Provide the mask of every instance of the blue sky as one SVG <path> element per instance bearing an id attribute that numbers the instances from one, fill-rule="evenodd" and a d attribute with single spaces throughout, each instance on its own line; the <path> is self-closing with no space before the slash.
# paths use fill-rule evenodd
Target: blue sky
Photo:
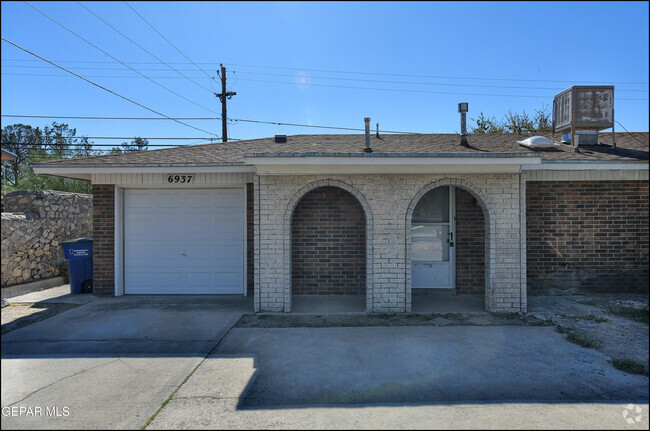
<path id="1" fill-rule="evenodd" d="M 149 81 L 56 24 L 24 2 L 2 2 L 1 36 L 114 92 L 171 117 L 218 117 L 222 106 L 212 93 L 221 91 L 216 72 L 221 62 L 228 68 L 228 89 L 238 94 L 227 102 L 229 118 L 359 128 L 367 115 L 384 130 L 430 133 L 454 133 L 459 131 L 458 102 L 469 102 L 469 120 L 481 112 L 499 118 L 508 112 L 530 112 L 552 103 L 553 95 L 572 85 L 604 84 L 615 85 L 616 119 L 630 131 L 648 131 L 648 101 L 649 51 L 648 2 L 287 2 L 128 2 L 131 6 L 178 49 L 173 48 L 123 2 L 86 2 L 82 4 L 138 44 L 191 79 L 184 78 L 110 28 L 76 2 L 28 2 L 36 8 L 121 61 L 161 84 Z M 1 55 L 1 114 L 70 116 L 153 117 L 157 115 L 55 68 L 3 41 Z M 146 137 L 191 137 L 197 140 L 150 140 L 151 144 L 168 145 L 200 142 L 200 138 L 221 136 L 221 120 L 188 120 L 184 122 L 210 134 L 167 120 L 98 120 L 60 119 L 85 136 Z M 323 129 L 239 122 L 229 125 L 229 138 L 248 139 L 284 134 L 354 133 Z M 2 126 L 20 122 L 42 127 L 56 120 L 2 117 Z M 92 140 L 96 143 L 117 144 L 123 140 Z"/>

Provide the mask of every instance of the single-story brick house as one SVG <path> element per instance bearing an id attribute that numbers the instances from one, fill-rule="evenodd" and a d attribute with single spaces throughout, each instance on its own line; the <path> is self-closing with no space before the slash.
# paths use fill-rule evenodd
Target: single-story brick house
<path id="1" fill-rule="evenodd" d="M 615 133 L 600 133 L 598 145 L 581 146 L 577 153 L 570 144 L 559 143 L 561 135 L 542 135 L 559 144 L 550 150 L 531 149 L 517 143 L 528 136 L 508 134 L 470 135 L 464 145 L 457 134 L 402 134 L 369 137 L 371 152 L 366 150 L 366 135 L 291 135 L 284 141 L 269 138 L 33 163 L 36 173 L 90 180 L 94 190 L 94 292 L 98 295 L 151 294 L 253 294 L 255 311 L 291 312 L 293 294 L 365 295 L 367 312 L 411 312 L 415 289 L 452 289 L 457 294 L 483 294 L 489 312 L 526 312 L 527 294 L 574 288 L 595 291 L 643 291 L 648 290 L 648 132 L 640 133 Z"/>

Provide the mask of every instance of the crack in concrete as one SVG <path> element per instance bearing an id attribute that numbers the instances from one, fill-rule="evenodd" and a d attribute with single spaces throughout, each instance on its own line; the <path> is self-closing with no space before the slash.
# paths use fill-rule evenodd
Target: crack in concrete
<path id="1" fill-rule="evenodd" d="M 60 340 L 38 339 L 7 341 L 2 341 L 2 344 L 14 344 L 37 343 L 53 343 L 76 342 L 109 342 L 120 341 L 131 342 L 129 341 L 138 342 L 158 342 L 181 343 L 207 343 L 215 341 L 213 340 L 173 340 L 149 338 L 105 338 L 103 339 L 68 339 Z"/>
<path id="2" fill-rule="evenodd" d="M 102 364 L 85 369 L 73 374 L 59 379 L 51 383 L 32 392 L 23 398 L 6 406 L 6 407 L 10 407 L 15 405 L 29 398 L 35 394 L 62 381 L 76 376 L 84 373 L 88 371 L 108 365 L 119 361 L 119 357 L 118 359 Z"/>
<path id="3" fill-rule="evenodd" d="M 159 409 L 154 413 L 140 429 L 143 430 L 147 428 L 154 420 L 157 416 L 163 409 L 174 397 L 174 396 L 180 389 L 195 373 L 202 364 L 216 351 L 223 341 L 229 336 L 232 331 L 237 325 L 243 316 L 243 315 L 233 323 L 229 329 L 217 342 L 212 348 L 199 363 L 185 378 L 180 384 L 161 405 Z"/>

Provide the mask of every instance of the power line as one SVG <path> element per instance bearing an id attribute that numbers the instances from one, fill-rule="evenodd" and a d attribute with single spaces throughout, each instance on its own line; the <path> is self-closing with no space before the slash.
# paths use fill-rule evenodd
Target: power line
<path id="1" fill-rule="evenodd" d="M 513 81 L 522 82 L 559 82 L 572 83 L 579 82 L 583 83 L 604 84 L 602 81 L 554 80 L 528 79 L 496 78 L 472 77 L 447 76 L 406 74 L 370 72 L 346 71 L 335 70 L 302 68 L 290 67 L 268 66 L 239 64 L 223 62 L 223 64 L 234 66 L 260 68 L 279 69 L 305 71 L 352 74 L 367 75 L 390 76 L 396 76 L 422 78 L 452 79 L 471 80 Z M 648 84 L 648 82 L 638 82 L 622 81 L 616 82 L 610 81 L 609 84 Z"/>
<path id="2" fill-rule="evenodd" d="M 400 81 L 385 80 L 363 79 L 351 78 L 331 77 L 317 76 L 305 76 L 305 78 L 343 81 L 366 82 L 388 83 L 395 84 L 427 85 L 434 86 L 466 87 L 489 88 L 520 89 L 543 90 L 564 90 L 564 88 L 558 87 L 538 87 L 516 86 L 487 85 L 469 84 L 434 83 L 428 82 Z M 257 72 L 238 71 L 241 74 L 264 75 L 269 76 L 295 77 L 299 77 L 299 76 L 288 74 L 280 74 Z M 650 90 L 635 90 L 617 89 L 616 92 L 647 92 Z"/>
<path id="3" fill-rule="evenodd" d="M 107 144 L 87 143 L 89 144 L 81 143 L 66 143 L 65 145 L 72 147 L 110 147 L 118 145 L 122 145 L 122 143 L 118 144 Z M 53 145 L 48 143 L 28 143 L 6 142 L 2 142 L 3 146 L 8 144 L 12 145 L 35 146 L 41 146 L 44 147 Z M 159 144 L 147 144 L 146 147 L 175 147 L 169 145 Z M 57 138 L 51 138 L 54 140 L 58 140 L 64 137 L 55 137 Z M 77 137 L 76 139 L 82 139 L 86 137 Z M 190 144 L 185 145 L 178 145 L 181 146 L 189 146 Z M 128 146 L 133 144 L 127 143 Z"/>
<path id="4" fill-rule="evenodd" d="M 251 65 L 222 62 L 200 62 L 197 64 L 212 65 L 217 65 L 222 63 L 227 65 L 245 67 L 275 69 L 335 73 L 365 75 L 394 76 L 421 78 L 452 79 L 463 80 L 489 80 L 498 81 L 531 82 L 566 83 L 581 83 L 604 84 L 639 84 L 648 85 L 648 82 L 626 81 L 609 81 L 605 82 L 601 81 L 563 80 L 522 79 L 508 78 L 472 77 L 448 76 L 407 74 L 349 71 L 287 67 L 256 65 Z M 68 60 L 60 60 L 59 63 L 112 63 L 105 61 Z M 31 61 L 33 60 L 13 59 L 2 59 L 2 61 Z M 152 62 L 129 62 L 132 64 L 157 64 Z M 169 64 L 190 64 L 182 62 L 175 62 Z"/>
<path id="5" fill-rule="evenodd" d="M 444 94 L 457 95 L 483 96 L 492 97 L 514 97 L 527 98 L 546 99 L 550 96 L 515 95 L 497 94 L 491 94 L 452 92 L 447 92 L 420 90 L 398 89 L 391 89 L 371 87 L 343 86 L 309 83 L 310 86 L 341 88 L 354 89 L 397 92 L 418 93 Z M 142 78 L 137 76 L 121 76 L 99 75 L 88 75 L 89 77 L 100 78 L 116 78 L 121 79 Z M 41 74 L 35 74 L 5 73 L 2 75 L 34 76 L 68 77 L 65 75 Z M 240 78 L 244 81 L 275 83 L 289 85 L 296 85 L 296 82 L 288 82 L 264 80 L 259 80 Z M 647 101 L 647 98 L 617 98 L 616 101 Z M 181 79 L 178 77 L 154 77 L 157 79 Z M 638 91 L 640 92 L 645 90 L 615 90 L 618 91 Z"/>
<path id="6" fill-rule="evenodd" d="M 77 1 L 78 4 L 104 23 L 119 34 L 132 43 L 166 66 L 193 83 L 203 89 L 211 93 L 209 89 L 203 86 L 192 79 L 188 77 L 173 67 L 156 56 L 136 42 L 131 39 L 118 30 L 98 15 L 86 7 L 81 2 Z"/>
<path id="7" fill-rule="evenodd" d="M 511 89 L 548 90 L 558 91 L 565 90 L 561 87 L 541 87 L 519 86 L 491 85 L 469 84 L 442 83 L 407 81 L 382 80 L 317 76 L 304 76 L 310 79 L 318 79 L 340 81 L 367 82 L 415 85 L 456 87 L 492 88 Z M 240 74 L 256 75 L 290 77 L 297 77 L 296 75 L 288 74 L 281 74 L 258 72 L 239 71 Z M 123 68 L 81 67 L 75 69 L 92 70 L 104 70 L 127 71 Z M 1 67 L 18 68 L 46 68 L 51 69 L 51 67 L 43 66 L 21 66 L 5 65 Z M 644 89 L 616 89 L 617 92 L 647 92 L 650 90 Z M 110 77 L 125 78 L 142 78 L 131 76 L 96 76 L 94 77 L 112 78 Z M 166 71 L 165 69 L 155 68 L 139 69 L 139 70 L 154 71 Z M 170 76 L 157 76 L 151 78 L 164 79 L 179 78 Z M 59 75 L 40 75 L 43 76 L 61 76 Z M 191 77 L 195 79 L 200 77 Z M 182 74 L 183 77 L 189 78 Z M 183 71 L 190 71 L 186 69 Z M 236 75 L 234 71 L 232 73 Z"/>
<path id="8" fill-rule="evenodd" d="M 169 118 L 141 117 L 113 117 L 91 116 L 50 116 L 28 115 L 20 115 L 2 114 L 1 117 L 22 118 L 66 119 L 95 120 L 166 120 Z M 229 120 L 237 122 L 243 122 L 284 126 L 314 128 L 340 130 L 355 131 L 366 131 L 362 128 L 356 128 L 307 124 L 292 123 L 234 118 L 229 118 Z M 179 117 L 178 120 L 208 120 L 213 121 L 222 119 L 219 117 Z M 411 134 L 417 134 L 420 132 L 412 132 L 385 130 L 380 130 L 380 133 Z"/>
<path id="9" fill-rule="evenodd" d="M 23 2 L 47 18 L 58 25 L 71 33 L 96 49 L 135 72 L 162 88 L 175 95 L 197 106 L 210 112 L 216 113 L 216 112 L 197 103 L 174 91 L 152 79 L 143 74 L 137 70 L 129 66 L 125 63 L 110 54 L 76 33 L 57 21 L 52 18 L 46 14 L 25 1 Z"/>
<path id="10" fill-rule="evenodd" d="M 304 85 L 312 86 L 349 89 L 362 90 L 388 91 L 393 92 L 420 93 L 457 95 L 476 96 L 502 97 L 523 98 L 547 99 L 549 96 L 538 95 L 540 96 L 528 95 L 496 94 L 478 93 L 450 92 L 425 90 L 403 89 L 351 86 L 320 84 L 310 83 Z M 242 81 L 260 82 L 290 85 L 296 85 L 295 82 L 276 81 L 268 80 L 260 80 L 241 78 Z M 649 99 L 633 98 L 620 98 L 619 100 L 635 100 L 646 101 Z"/>
<path id="11" fill-rule="evenodd" d="M 150 140 L 205 140 L 212 141 L 216 139 L 214 138 L 186 137 L 142 137 L 136 136 L 124 137 L 95 136 L 87 136 L 82 136 L 67 137 L 63 136 L 51 136 L 50 139 L 84 139 L 82 138 L 91 139 L 121 140 L 128 139 L 132 140 L 136 137 L 143 139 Z M 28 137 L 26 136 L 19 136 L 22 137 Z"/>
<path id="12" fill-rule="evenodd" d="M 615 122 L 621 126 L 625 131 L 626 132 L 633 138 L 642 144 L 647 145 L 648 145 L 648 142 L 642 142 L 642 141 L 638 139 L 627 130 L 619 121 L 615 120 Z"/>
<path id="13" fill-rule="evenodd" d="M 123 2 L 139 17 L 157 33 L 161 37 L 171 45 L 175 49 L 188 60 L 193 64 L 207 76 L 210 78 L 212 77 L 208 73 L 195 63 L 179 49 L 172 43 L 150 23 L 131 6 L 125 1 Z"/>
<path id="14" fill-rule="evenodd" d="M 50 61 L 18 45 L 2 37 L 1 39 L 6 42 L 32 55 L 69 73 L 78 77 L 91 84 L 112 94 L 130 102 L 136 105 L 156 114 L 174 121 L 178 123 L 196 130 L 212 135 L 216 136 L 215 134 L 180 121 L 168 116 L 148 107 L 110 90 L 69 70 Z"/>

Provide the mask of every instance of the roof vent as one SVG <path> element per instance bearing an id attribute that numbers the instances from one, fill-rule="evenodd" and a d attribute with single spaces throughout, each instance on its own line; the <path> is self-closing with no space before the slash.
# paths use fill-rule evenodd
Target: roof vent
<path id="1" fill-rule="evenodd" d="M 286 143 L 287 141 L 287 136 L 285 135 L 275 135 L 275 143 Z"/>
<path id="2" fill-rule="evenodd" d="M 370 145 L 370 120 L 369 116 L 364 118 L 365 126 L 365 145 L 364 152 L 368 153 L 372 153 L 372 149 Z"/>
<path id="3" fill-rule="evenodd" d="M 517 141 L 517 143 L 523 146 L 534 149 L 542 149 L 555 148 L 559 146 L 547 138 L 540 136 L 534 136 L 526 139 L 522 141 Z"/>
<path id="4" fill-rule="evenodd" d="M 466 121 L 466 114 L 468 111 L 468 102 L 463 102 L 458 104 L 458 111 L 461 116 L 461 145 L 468 146 L 467 136 Z"/>

